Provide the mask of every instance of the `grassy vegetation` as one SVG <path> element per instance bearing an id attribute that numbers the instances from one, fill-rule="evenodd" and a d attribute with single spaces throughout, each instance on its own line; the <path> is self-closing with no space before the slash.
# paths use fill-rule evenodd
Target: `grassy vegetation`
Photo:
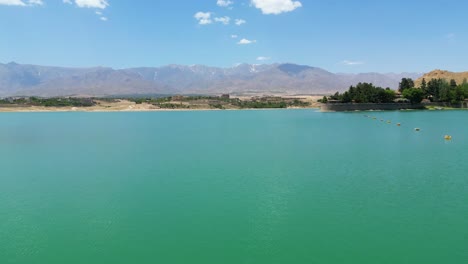
<path id="1" fill-rule="evenodd" d="M 298 99 L 292 99 L 277 97 L 267 97 L 253 98 L 249 100 L 241 100 L 237 98 L 230 98 L 226 96 L 222 97 L 212 96 L 175 96 L 171 97 L 167 97 L 153 98 L 149 97 L 145 98 L 125 98 L 138 104 L 147 103 L 162 108 L 177 109 L 200 108 L 208 107 L 214 109 L 269 109 L 295 107 L 307 107 L 311 105 L 307 102 L 305 102 Z"/>
<path id="2" fill-rule="evenodd" d="M 97 105 L 101 105 L 107 103 L 117 103 L 121 100 L 133 102 L 136 104 L 148 104 L 161 109 L 270 109 L 296 107 L 307 107 L 311 105 L 307 102 L 293 98 L 271 97 L 256 97 L 249 99 L 242 100 L 238 98 L 231 98 L 227 95 L 218 97 L 216 96 L 200 96 L 182 96 L 160 97 L 124 97 L 120 98 L 116 97 L 108 98 L 85 98 L 63 97 L 48 98 L 30 97 L 24 97 L 0 99 L 0 106 L 23 107 L 29 107 L 33 106 L 44 107 L 89 107 Z"/>
<path id="3" fill-rule="evenodd" d="M 30 97 L 28 98 L 14 98 L 0 99 L 0 105 L 9 106 L 32 106 L 55 107 L 90 107 L 96 105 L 96 102 L 91 98 L 74 98 L 70 97 L 66 98 L 46 98 Z"/>

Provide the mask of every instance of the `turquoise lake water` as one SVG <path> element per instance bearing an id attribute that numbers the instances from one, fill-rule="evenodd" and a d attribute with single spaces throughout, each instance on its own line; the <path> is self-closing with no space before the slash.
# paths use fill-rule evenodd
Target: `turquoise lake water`
<path id="1" fill-rule="evenodd" d="M 157 112 L 145 113 L 0 113 L 0 264 L 6 264 L 183 263 L 273 264 L 277 263 L 370 264 L 431 263 L 468 264 L 468 111 L 340 113 L 322 113 L 311 110 L 274 110 L 268 111 Z M 451 143 L 444 140 L 445 134 L 453 135 Z M 387 124 L 379 119 L 392 120 L 393 124 Z M 375 116 L 377 120 L 366 118 L 364 114 Z"/>

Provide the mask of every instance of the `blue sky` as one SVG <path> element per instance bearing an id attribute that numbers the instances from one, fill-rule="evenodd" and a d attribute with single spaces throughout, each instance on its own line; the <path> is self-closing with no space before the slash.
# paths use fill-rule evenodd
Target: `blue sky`
<path id="1" fill-rule="evenodd" d="M 433 0 L 419 1 L 389 0 L 385 1 L 363 0 L 191 0 L 182 1 L 156 0 L 149 1 L 134 0 L 0 0 L 0 63 L 15 61 L 21 63 L 74 67 L 105 66 L 120 68 L 143 66 L 159 66 L 169 64 L 198 64 L 227 67 L 240 63 L 266 63 L 289 62 L 320 67 L 333 72 L 425 72 L 438 68 L 456 71 L 468 71 L 468 21 L 466 17 L 468 1 L 454 0 Z"/>

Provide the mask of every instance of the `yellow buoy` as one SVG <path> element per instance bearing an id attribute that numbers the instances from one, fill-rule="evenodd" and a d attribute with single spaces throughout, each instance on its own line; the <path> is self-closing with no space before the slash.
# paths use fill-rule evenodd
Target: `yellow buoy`
<path id="1" fill-rule="evenodd" d="M 452 140 L 452 136 L 448 135 L 446 135 L 445 134 L 444 139 L 448 141 Z"/>

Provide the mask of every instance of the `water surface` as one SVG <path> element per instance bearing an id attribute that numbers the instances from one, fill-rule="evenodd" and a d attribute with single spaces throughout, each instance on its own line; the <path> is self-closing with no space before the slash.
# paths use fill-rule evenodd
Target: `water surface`
<path id="1" fill-rule="evenodd" d="M 130 263 L 253 263 L 258 264 L 289 263 L 366 264 L 433 263 L 468 264 L 468 111 L 420 112 L 325 113 L 308 110 L 259 111 L 115 113 L 0 113 L 0 263 L 51 264 Z M 454 137 L 451 143 L 442 139 L 447 133 Z M 377 120 L 366 118 L 364 114 L 375 116 Z M 415 126 L 423 129 L 418 133 L 414 131 Z"/>

